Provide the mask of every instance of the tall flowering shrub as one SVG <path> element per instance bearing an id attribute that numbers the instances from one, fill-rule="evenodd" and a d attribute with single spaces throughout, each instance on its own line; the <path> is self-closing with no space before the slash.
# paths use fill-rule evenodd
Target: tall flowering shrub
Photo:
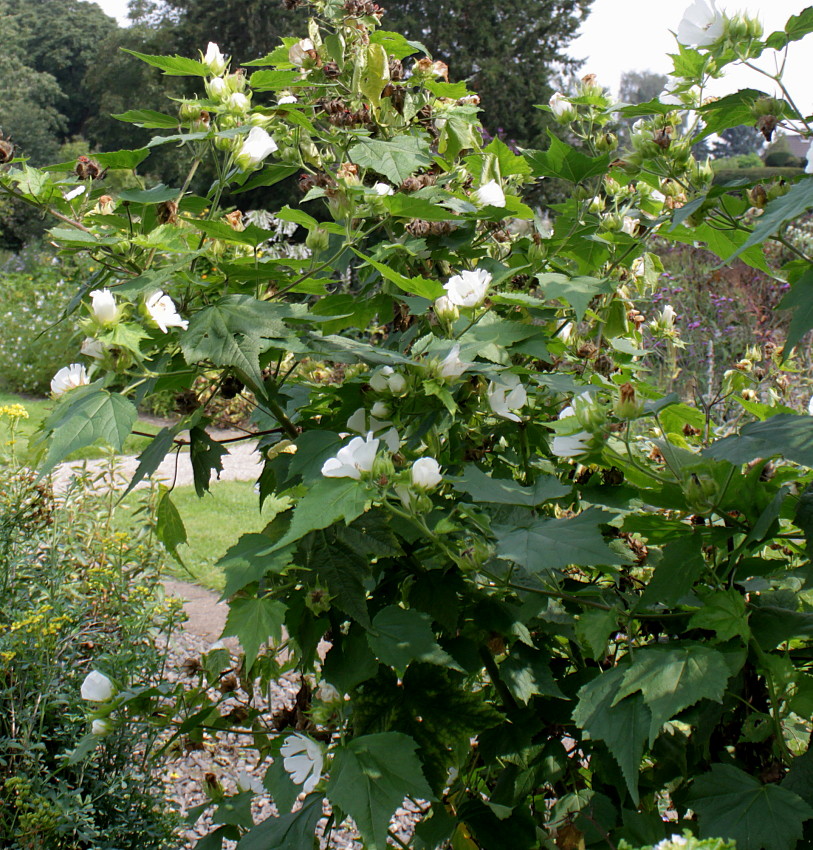
<path id="1" fill-rule="evenodd" d="M 703 243 L 723 260 L 735 255 L 770 272 L 761 246 L 813 204 L 813 184 L 712 186 L 712 169 L 691 155 L 698 139 L 752 119 L 767 136 L 783 125 L 811 131 L 789 92 L 778 98 L 750 89 L 707 101 L 703 86 L 731 62 L 755 63 L 767 50 L 784 49 L 813 31 L 813 7 L 765 38 L 757 21 L 696 2 L 681 27 L 673 77 L 662 99 L 631 108 L 614 104 L 592 75 L 573 97 L 555 96 L 549 107 L 572 135 L 573 145 L 551 136 L 547 149 L 514 152 L 497 138 L 483 146 L 476 96 L 416 44 L 381 27 L 381 10 L 368 0 L 317 0 L 304 35 L 241 67 L 210 44 L 200 58 L 140 56 L 168 74 L 199 77 L 202 92 L 173 115 L 136 109 L 118 117 L 159 131 L 148 147 L 77 161 L 73 172 L 41 172 L 13 159 L 1 175 L 4 190 L 51 210 L 59 221 L 51 236 L 69 250 L 90 252 L 101 264 L 73 299 L 93 346 L 85 385 L 65 390 L 39 441 L 45 472 L 72 450 L 102 438 L 119 447 L 135 421 L 135 403 L 147 393 L 209 380 L 209 397 L 250 391 L 256 403 L 253 434 L 265 459 L 257 490 L 283 508 L 261 533 L 245 534 L 223 559 L 230 610 L 225 632 L 242 643 L 240 711 L 224 707 L 203 689 L 164 688 L 145 717 L 192 735 L 232 728 L 245 735 L 267 768 L 261 790 L 245 781 L 235 797 L 210 784 L 215 826 L 206 845 L 308 847 L 350 817 L 370 850 L 387 845 L 392 815 L 407 797 L 417 814 L 411 846 L 470 848 L 680 845 L 683 830 L 751 849 L 785 850 L 810 833 L 811 612 L 808 587 L 813 417 L 750 401 L 751 424 L 718 440 L 705 413 L 648 386 L 642 360 L 648 340 L 677 340 L 671 304 L 646 317 L 633 306 L 636 293 L 657 286 L 662 267 L 646 249 L 647 235 Z M 162 184 L 104 196 L 103 168 L 135 168 L 160 144 L 181 144 L 217 162 L 218 178 L 204 199 Z M 272 232 L 221 201 L 297 174 L 303 203 L 272 214 L 307 231 L 308 257 L 261 253 Z M 148 475 L 188 434 L 198 492 L 205 492 L 229 448 L 207 435 L 207 394 L 198 408 L 158 434 L 141 456 L 135 481 Z M 798 308 L 786 352 L 813 323 L 807 306 L 811 258 L 795 246 L 792 260 L 776 273 L 794 284 L 782 306 Z M 543 231 L 521 192 L 546 176 L 571 181 L 570 198 L 551 211 L 553 229 Z M 301 676 L 296 705 L 269 717 L 250 696 L 284 669 Z M 169 489 L 158 506 L 158 533 L 171 551 L 186 539 Z M 202 660 L 203 684 L 218 683 L 228 666 L 222 649 Z M 278 815 L 254 825 L 249 804 L 253 793 L 270 794 Z M 622 151 L 611 129 L 617 112 L 638 121 Z"/>

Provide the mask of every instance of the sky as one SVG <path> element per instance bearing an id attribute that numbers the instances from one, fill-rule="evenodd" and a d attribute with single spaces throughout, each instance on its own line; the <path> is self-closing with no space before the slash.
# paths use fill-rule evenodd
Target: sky
<path id="1" fill-rule="evenodd" d="M 579 35 L 571 44 L 569 53 L 576 58 L 585 59 L 584 73 L 595 73 L 604 86 L 616 94 L 621 74 L 625 71 L 650 71 L 667 74 L 671 66 L 667 54 L 675 51 L 675 41 L 669 30 L 676 30 L 689 0 L 594 0 L 592 10 Z M 762 20 L 767 33 L 782 28 L 787 19 L 811 4 L 803 0 L 719 0 L 718 5 L 730 13 L 742 11 L 758 16 Z M 813 112 L 813 95 L 810 91 L 810 63 L 805 59 L 810 50 L 809 43 L 803 48 L 797 44 L 791 47 L 784 80 L 795 100 L 802 109 Z M 754 87 L 772 94 L 770 81 L 747 69 L 742 69 L 712 84 L 708 93 L 722 95 L 743 87 Z M 127 0 L 98 0 L 98 5 L 123 24 L 127 23 Z M 776 55 L 770 50 L 760 61 L 765 70 L 773 70 L 771 58 Z"/>

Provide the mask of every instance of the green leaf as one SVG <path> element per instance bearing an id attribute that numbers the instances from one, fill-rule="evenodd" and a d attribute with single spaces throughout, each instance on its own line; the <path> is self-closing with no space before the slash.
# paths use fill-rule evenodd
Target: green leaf
<path id="1" fill-rule="evenodd" d="M 380 665 L 370 649 L 365 634 L 359 626 L 352 626 L 347 635 L 342 635 L 335 640 L 325 658 L 322 672 L 325 679 L 336 687 L 343 693 L 350 693 L 358 685 L 376 675 Z"/>
<path id="2" fill-rule="evenodd" d="M 250 88 L 255 91 L 276 91 L 282 89 L 288 89 L 296 82 L 301 79 L 301 72 L 297 70 L 283 69 L 285 70 L 270 70 L 266 69 L 257 71 L 251 74 L 249 81 Z"/>
<path id="3" fill-rule="evenodd" d="M 260 647 L 270 639 L 276 642 L 280 640 L 286 609 L 285 605 L 280 601 L 264 597 L 236 598 L 229 603 L 229 612 L 222 636 L 237 636 L 245 653 L 245 671 L 250 670 L 257 656 Z"/>
<path id="4" fill-rule="evenodd" d="M 699 628 L 716 632 L 717 642 L 724 642 L 737 636 L 741 636 L 746 643 L 750 636 L 750 630 L 748 625 L 745 601 L 741 594 L 735 590 L 725 590 L 712 593 L 702 598 L 703 607 L 693 615 L 689 623 L 689 628 Z"/>
<path id="5" fill-rule="evenodd" d="M 391 215 L 411 219 L 415 218 L 427 221 L 456 221 L 460 218 L 452 211 L 436 203 L 420 197 L 397 193 L 391 196 L 384 197 L 382 203 L 389 211 Z"/>
<path id="6" fill-rule="evenodd" d="M 514 697 L 519 701 L 527 705 L 532 696 L 537 695 L 566 699 L 552 675 L 548 665 L 546 655 L 521 643 L 517 643 L 511 650 L 509 657 L 500 664 L 499 668 L 501 677 Z"/>
<path id="7" fill-rule="evenodd" d="M 621 699 L 617 698 L 627 668 L 620 666 L 600 674 L 578 691 L 578 704 L 573 714 L 574 723 L 589 735 L 590 739 L 603 741 L 620 767 L 630 793 L 637 804 L 638 797 L 637 786 L 639 769 L 649 731 L 652 716 L 641 695 L 637 694 Z"/>
<path id="8" fill-rule="evenodd" d="M 299 171 L 300 167 L 296 165 L 289 165 L 282 163 L 270 163 L 253 175 L 241 186 L 232 190 L 231 193 L 236 195 L 245 192 L 261 187 L 274 185 Z"/>
<path id="9" fill-rule="evenodd" d="M 133 170 L 150 155 L 150 151 L 146 148 L 135 150 L 122 150 L 104 153 L 95 154 L 94 159 L 101 167 L 116 170 Z"/>
<path id="10" fill-rule="evenodd" d="M 565 275 L 557 273 L 544 273 L 536 276 L 543 290 L 545 298 L 549 300 L 557 299 L 572 307 L 578 321 L 582 320 L 591 301 L 598 295 L 614 291 L 614 286 L 611 281 L 585 276 L 571 278 Z"/>
<path id="11" fill-rule="evenodd" d="M 326 794 L 331 802 L 353 817 L 364 840 L 367 850 L 386 850 L 388 825 L 391 817 L 407 795 L 430 801 L 434 796 L 422 772 L 420 762 L 415 752 L 416 743 L 408 736 L 395 732 L 385 732 L 356 738 L 347 745 L 336 750 Z"/>
<path id="12" fill-rule="evenodd" d="M 618 629 L 618 613 L 613 610 L 607 611 L 587 609 L 581 613 L 575 627 L 576 634 L 580 641 L 588 647 L 594 660 L 602 659 L 606 653 L 608 640 L 611 634 Z"/>
<path id="13" fill-rule="evenodd" d="M 193 365 L 201 361 L 210 360 L 215 366 L 233 366 L 239 370 L 256 391 L 260 391 L 263 381 L 259 363 L 259 355 L 291 335 L 281 318 L 289 312 L 285 306 L 262 301 L 246 295 L 227 295 L 212 305 L 202 309 L 193 316 L 186 331 L 181 338 L 181 348 L 188 364 Z"/>
<path id="14" fill-rule="evenodd" d="M 496 504 L 519 505 L 529 507 L 535 507 L 568 494 L 571 488 L 552 476 L 541 475 L 537 477 L 532 487 L 525 487 L 511 479 L 494 478 L 482 471 L 475 464 L 469 464 L 464 467 L 462 478 L 452 481 L 455 490 L 469 494 L 476 503 L 485 502 Z"/>
<path id="15" fill-rule="evenodd" d="M 45 435 L 50 434 L 47 454 L 40 470 L 41 475 L 46 474 L 73 452 L 100 443 L 106 443 L 118 452 L 122 451 L 125 439 L 131 432 L 137 418 L 137 409 L 124 395 L 100 389 L 96 384 L 68 391 L 43 426 Z"/>
<path id="16" fill-rule="evenodd" d="M 217 807 L 212 817 L 212 824 L 229 824 L 249 828 L 253 826 L 253 820 L 251 810 L 253 795 L 252 791 L 244 791 L 225 798 Z"/>
<path id="17" fill-rule="evenodd" d="M 753 107 L 756 101 L 766 96 L 764 92 L 753 89 L 742 89 L 727 96 L 714 100 L 699 107 L 698 112 L 701 116 L 705 125 L 702 131 L 692 142 L 696 142 L 712 134 L 718 134 L 727 129 L 744 125 L 754 125 Z"/>
<path id="18" fill-rule="evenodd" d="M 306 565 L 326 584 L 331 596 L 332 604 L 365 627 L 371 626 L 367 605 L 365 582 L 370 572 L 368 559 L 358 552 L 340 542 L 333 537 L 329 538 L 324 532 L 315 536 L 319 542 L 307 552 L 308 558 Z"/>
<path id="19" fill-rule="evenodd" d="M 702 552 L 703 540 L 701 534 L 689 534 L 664 546 L 662 560 L 656 565 L 654 573 L 640 601 L 642 608 L 659 604 L 671 607 L 688 594 L 705 569 L 705 563 Z"/>
<path id="20" fill-rule="evenodd" d="M 156 535 L 159 540 L 178 561 L 182 563 L 177 551 L 178 546 L 187 542 L 187 533 L 181 516 L 171 498 L 171 491 L 161 484 L 160 495 L 156 510 Z"/>
<path id="21" fill-rule="evenodd" d="M 299 501 L 294 510 L 289 530 L 273 548 L 278 549 L 298 540 L 311 531 L 325 528 L 340 520 L 344 520 L 347 525 L 361 515 L 367 509 L 371 494 L 365 484 L 352 478 L 323 478 L 315 483 Z"/>
<path id="22" fill-rule="evenodd" d="M 386 264 L 377 262 L 354 249 L 352 250 L 367 263 L 380 272 L 383 277 L 395 284 L 403 291 L 432 300 L 437 298 L 444 294 L 445 290 L 440 282 L 420 277 L 406 278 L 393 270 Z"/>
<path id="23" fill-rule="evenodd" d="M 794 283 L 791 289 L 784 297 L 778 306 L 779 309 L 792 311 L 784 347 L 784 355 L 786 359 L 809 330 L 813 329 L 813 269 L 809 269 Z"/>
<path id="24" fill-rule="evenodd" d="M 388 54 L 398 59 L 403 59 L 418 53 L 429 55 L 427 48 L 420 42 L 408 40 L 400 33 L 381 30 L 375 30 L 369 34 L 370 42 L 383 45 Z"/>
<path id="25" fill-rule="evenodd" d="M 177 198 L 179 194 L 179 190 L 175 188 L 166 186 L 162 182 L 147 190 L 137 189 L 127 189 L 120 192 L 118 197 L 122 200 L 136 203 L 151 204 L 159 204 Z"/>
<path id="26" fill-rule="evenodd" d="M 743 244 L 725 260 L 729 262 L 741 254 L 749 247 L 763 243 L 772 236 L 786 223 L 798 218 L 813 207 L 813 179 L 806 176 L 794 184 L 786 194 L 776 198 L 768 203 L 763 214 L 756 222 L 753 232 Z"/>
<path id="27" fill-rule="evenodd" d="M 764 784 L 732 765 L 717 764 L 712 766 L 711 771 L 695 780 L 689 797 L 690 807 L 697 812 L 701 837 L 723 837 L 736 841 L 737 850 L 791 850 L 802 836 L 802 823 L 813 816 L 813 809 L 793 792 L 777 784 Z"/>
<path id="28" fill-rule="evenodd" d="M 379 44 L 372 42 L 367 45 L 366 52 L 366 61 L 360 76 L 359 89 L 364 96 L 376 107 L 380 105 L 382 91 L 389 78 L 387 51 Z"/>
<path id="29" fill-rule="evenodd" d="M 212 471 L 216 472 L 218 477 L 223 468 L 222 458 L 228 454 L 227 450 L 208 435 L 203 427 L 195 426 L 189 430 L 190 444 L 190 459 L 193 471 L 194 486 L 198 497 L 202 497 L 209 489 Z"/>
<path id="30" fill-rule="evenodd" d="M 558 519 L 529 517 L 520 527 L 496 526 L 494 530 L 497 536 L 497 556 L 503 559 L 513 561 L 534 573 L 552 572 L 570 566 L 618 566 L 629 563 L 629 556 L 623 556 L 608 547 L 599 529 L 599 525 L 606 521 L 606 515 L 593 508 L 575 517 Z"/>
<path id="31" fill-rule="evenodd" d="M 813 7 L 807 7 L 798 14 L 790 17 L 783 30 L 775 32 L 768 36 L 765 42 L 767 47 L 777 50 L 783 49 L 789 42 L 799 40 L 803 38 L 808 34 L 813 32 Z"/>
<path id="32" fill-rule="evenodd" d="M 500 138 L 495 136 L 489 144 L 482 150 L 486 154 L 490 154 L 495 158 L 499 168 L 499 174 L 504 179 L 510 176 L 517 175 L 525 175 L 530 174 L 531 169 L 526 158 L 522 156 L 515 154 Z"/>
<path id="33" fill-rule="evenodd" d="M 225 583 L 222 594 L 222 599 L 227 599 L 248 585 L 259 580 L 270 572 L 280 573 L 291 563 L 292 554 L 289 549 L 268 553 L 269 546 L 275 541 L 264 533 L 243 534 L 235 545 L 234 543 L 216 563 L 218 567 L 222 568 L 225 576 Z"/>
<path id="34" fill-rule="evenodd" d="M 149 444 L 138 457 L 139 464 L 124 494 L 125 496 L 142 480 L 155 472 L 173 445 L 177 429 L 166 427 L 158 432 Z"/>
<path id="35" fill-rule="evenodd" d="M 112 114 L 111 117 L 124 122 L 131 123 L 143 128 L 152 129 L 176 129 L 179 125 L 179 120 L 177 116 L 173 116 L 147 109 L 139 109 L 137 110 L 131 110 L 118 114 Z"/>
<path id="36" fill-rule="evenodd" d="M 429 144 L 426 139 L 410 135 L 400 135 L 389 141 L 375 140 L 363 140 L 349 149 L 348 154 L 351 161 L 363 168 L 372 170 L 387 177 L 396 187 L 417 170 L 432 165 L 432 159 L 429 153 Z"/>
<path id="37" fill-rule="evenodd" d="M 208 66 L 199 61 L 180 56 L 161 56 L 144 54 L 125 48 L 120 48 L 125 52 L 137 57 L 150 65 L 161 69 L 165 75 L 186 76 L 196 76 L 205 77 L 211 75 L 211 71 Z"/>
<path id="38" fill-rule="evenodd" d="M 802 755 L 793 759 L 787 773 L 781 783 L 782 787 L 796 794 L 809 805 L 813 805 L 813 749 L 809 749 Z"/>
<path id="39" fill-rule="evenodd" d="M 741 429 L 739 435 L 733 435 L 717 441 L 703 451 L 704 455 L 717 459 L 723 459 L 735 464 L 748 463 L 758 458 L 768 458 L 780 455 L 791 461 L 813 469 L 813 417 L 806 415 L 779 414 L 764 421 L 749 423 Z"/>
<path id="40" fill-rule="evenodd" d="M 536 177 L 543 176 L 561 178 L 575 183 L 579 183 L 591 177 L 602 175 L 606 172 L 610 162 L 609 154 L 594 158 L 579 151 L 557 138 L 552 132 L 548 131 L 550 145 L 547 151 L 528 151 L 523 154 L 530 165 L 532 175 Z"/>
<path id="41" fill-rule="evenodd" d="M 712 649 L 699 644 L 694 644 L 675 649 L 660 647 L 650 647 L 636 650 L 631 664 L 625 672 L 622 683 L 615 698 L 616 703 L 640 690 L 652 715 L 649 732 L 650 744 L 654 742 L 663 724 L 688 707 L 705 698 L 721 703 L 731 673 L 723 655 Z"/>
<path id="42" fill-rule="evenodd" d="M 392 605 L 384 608 L 376 614 L 372 622 L 372 629 L 367 636 L 370 647 L 381 662 L 393 667 L 402 675 L 412 661 L 421 661 L 442 666 L 456 667 L 455 661 L 439 645 L 432 630 L 430 617 L 425 613 L 412 609 L 405 609 Z"/>
<path id="43" fill-rule="evenodd" d="M 313 850 L 318 821 L 323 817 L 322 806 L 323 798 L 321 794 L 315 793 L 307 796 L 299 810 L 279 817 L 270 817 L 255 826 L 241 838 L 235 850 Z"/>

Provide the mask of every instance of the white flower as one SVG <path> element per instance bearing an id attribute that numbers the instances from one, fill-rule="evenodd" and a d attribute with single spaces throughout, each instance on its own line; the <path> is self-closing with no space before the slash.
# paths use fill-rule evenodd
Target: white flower
<path id="1" fill-rule="evenodd" d="M 289 49 L 288 57 L 291 64 L 302 67 L 308 51 L 313 51 L 315 48 L 311 38 L 302 39 Z"/>
<path id="2" fill-rule="evenodd" d="M 474 194 L 477 202 L 483 206 L 492 206 L 504 208 L 506 201 L 504 193 L 499 183 L 495 180 L 491 180 L 476 190 Z"/>
<path id="3" fill-rule="evenodd" d="M 460 350 L 460 344 L 455 344 L 443 360 L 439 363 L 439 372 L 441 377 L 449 379 L 460 377 L 472 364 L 461 360 L 459 356 Z"/>
<path id="4" fill-rule="evenodd" d="M 663 325 L 668 328 L 672 328 L 674 325 L 676 314 L 672 306 L 670 305 L 666 305 L 661 312 L 660 317 Z"/>
<path id="5" fill-rule="evenodd" d="M 295 95 L 289 93 L 279 97 L 277 103 L 279 105 L 284 105 L 297 103 L 299 101 Z"/>
<path id="6" fill-rule="evenodd" d="M 85 356 L 95 359 L 100 359 L 104 356 L 105 350 L 104 346 L 99 340 L 89 337 L 83 340 L 80 349 L 80 353 Z"/>
<path id="7" fill-rule="evenodd" d="M 203 58 L 203 62 L 211 71 L 215 75 L 219 75 L 223 73 L 227 67 L 227 63 L 217 44 L 209 41 L 206 53 Z"/>
<path id="8" fill-rule="evenodd" d="M 243 143 L 241 148 L 236 157 L 236 161 L 239 167 L 244 170 L 255 167 L 263 161 L 267 156 L 276 151 L 278 147 L 274 140 L 263 128 L 254 126 L 249 132 Z"/>
<path id="9" fill-rule="evenodd" d="M 106 288 L 102 290 L 95 290 L 90 293 L 92 304 L 91 304 L 95 317 L 100 323 L 105 324 L 111 323 L 115 321 L 118 315 L 115 297 L 109 289 Z"/>
<path id="10" fill-rule="evenodd" d="M 452 323 L 459 318 L 459 313 L 458 309 L 447 296 L 440 296 L 434 303 L 434 311 L 437 318 L 441 321 Z"/>
<path id="11" fill-rule="evenodd" d="M 555 436 L 552 443 L 551 450 L 552 454 L 558 457 L 567 458 L 575 457 L 585 453 L 588 448 L 587 444 L 591 435 L 587 432 L 582 431 L 572 435 L 560 436 Z"/>
<path id="12" fill-rule="evenodd" d="M 149 315 L 163 333 L 167 333 L 169 327 L 179 327 L 186 331 L 188 325 L 188 321 L 181 318 L 171 298 L 159 290 L 146 299 L 145 305 Z"/>
<path id="13" fill-rule="evenodd" d="M 558 336 L 567 346 L 573 340 L 575 329 L 572 322 L 567 322 L 561 329 L 559 332 Z"/>
<path id="14" fill-rule="evenodd" d="M 94 702 L 104 702 L 112 698 L 115 692 L 114 687 L 110 679 L 99 671 L 92 670 L 85 678 L 81 686 L 80 692 L 82 699 Z"/>
<path id="15" fill-rule="evenodd" d="M 813 396 L 811 396 L 811 397 L 808 404 L 808 412 L 812 417 L 813 415 Z"/>
<path id="16" fill-rule="evenodd" d="M 321 469 L 322 475 L 326 477 L 348 477 L 358 480 L 363 472 L 371 472 L 380 441 L 370 434 L 365 439 L 358 437 L 352 439 L 349 444 L 338 451 L 336 456 L 325 461 Z"/>
<path id="17" fill-rule="evenodd" d="M 213 100 L 224 100 L 228 98 L 230 91 L 229 87 L 225 79 L 221 77 L 215 77 L 205 82 L 205 86 L 208 96 Z"/>
<path id="18" fill-rule="evenodd" d="M 459 307 L 476 307 L 482 304 L 486 296 L 487 291 L 492 279 L 491 273 L 484 269 L 477 269 L 473 271 L 464 271 L 460 274 L 452 276 L 444 286 L 450 303 Z"/>
<path id="19" fill-rule="evenodd" d="M 393 187 L 386 183 L 381 182 L 377 182 L 373 187 L 373 191 L 380 196 L 388 196 L 393 195 L 395 191 Z"/>
<path id="20" fill-rule="evenodd" d="M 379 415 L 389 415 L 383 413 L 381 407 L 376 414 L 376 405 L 372 405 L 371 416 L 362 408 L 357 409 L 347 421 L 347 427 L 352 431 L 366 435 L 372 434 L 382 441 L 391 453 L 397 452 L 400 446 L 400 438 L 397 431 L 390 422 L 375 417 Z"/>
<path id="21" fill-rule="evenodd" d="M 232 92 L 225 101 L 226 106 L 229 111 L 242 114 L 248 112 L 250 108 L 250 101 L 248 97 L 241 92 Z"/>
<path id="22" fill-rule="evenodd" d="M 813 142 L 811 142 L 806 155 L 807 163 L 805 168 L 805 172 L 809 174 L 813 173 Z"/>
<path id="23" fill-rule="evenodd" d="M 239 791 L 242 792 L 251 791 L 256 794 L 264 793 L 263 785 L 259 778 L 253 776 L 244 770 L 241 770 L 236 777 L 236 784 Z"/>
<path id="24" fill-rule="evenodd" d="M 490 407 L 497 416 L 517 422 L 521 421 L 520 417 L 511 411 L 519 409 L 527 403 L 527 393 L 518 376 L 508 373 L 500 376 L 499 380 L 490 382 L 487 393 Z"/>
<path id="25" fill-rule="evenodd" d="M 678 835 L 672 835 L 669 839 L 665 839 L 661 841 L 653 847 L 653 850 L 674 850 L 674 848 L 681 846 L 685 846 L 689 843 L 685 837 Z"/>
<path id="26" fill-rule="evenodd" d="M 556 92 L 549 100 L 549 105 L 554 116 L 558 120 L 563 121 L 571 120 L 572 117 L 575 117 L 576 111 L 572 103 L 561 93 Z"/>
<path id="27" fill-rule="evenodd" d="M 341 695 L 337 689 L 332 685 L 324 680 L 320 680 L 317 687 L 316 694 L 316 698 L 323 702 L 335 702 L 341 699 Z"/>
<path id="28" fill-rule="evenodd" d="M 318 744 L 300 733 L 286 738 L 280 750 L 283 760 L 283 766 L 294 784 L 303 786 L 303 790 L 306 794 L 311 792 L 320 781 L 324 762 L 323 752 Z"/>
<path id="29" fill-rule="evenodd" d="M 442 480 L 442 476 L 438 462 L 434 458 L 428 457 L 424 457 L 415 461 L 412 466 L 410 472 L 412 484 L 414 487 L 425 490 L 429 490 L 435 488 Z"/>
<path id="30" fill-rule="evenodd" d="M 86 191 L 86 187 L 84 185 L 80 185 L 66 193 L 64 197 L 66 201 L 70 201 L 80 196 Z"/>
<path id="31" fill-rule="evenodd" d="M 621 231 L 630 236 L 635 236 L 639 223 L 639 219 L 628 216 L 625 216 L 622 224 Z"/>
<path id="32" fill-rule="evenodd" d="M 91 734 L 98 737 L 103 737 L 109 735 L 113 729 L 113 725 L 109 720 L 103 719 L 93 719 L 91 726 Z"/>
<path id="33" fill-rule="evenodd" d="M 370 386 L 377 392 L 389 392 L 396 395 L 403 393 L 406 388 L 406 380 L 404 376 L 399 373 L 395 372 L 393 368 L 388 366 L 383 366 L 370 378 Z"/>
<path id="34" fill-rule="evenodd" d="M 716 8 L 715 0 L 696 0 L 686 11 L 677 29 L 677 41 L 684 45 L 698 47 L 708 47 L 717 41 L 723 36 L 725 29 L 725 15 Z"/>
<path id="35" fill-rule="evenodd" d="M 389 416 L 391 412 L 389 406 L 384 401 L 376 401 L 371 408 L 371 415 L 377 419 L 382 420 Z"/>
<path id="36" fill-rule="evenodd" d="M 59 370 L 52 379 L 50 385 L 53 396 L 58 397 L 75 388 L 89 384 L 89 379 L 84 365 L 76 363 L 74 363 Z"/>

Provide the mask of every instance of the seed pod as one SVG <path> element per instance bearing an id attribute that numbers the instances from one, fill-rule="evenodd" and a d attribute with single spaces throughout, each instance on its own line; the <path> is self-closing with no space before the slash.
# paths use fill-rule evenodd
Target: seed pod
<path id="1" fill-rule="evenodd" d="M 0 165 L 8 162 L 13 158 L 14 152 L 14 146 L 10 141 L 0 138 Z"/>
<path id="2" fill-rule="evenodd" d="M 159 204 L 156 209 L 156 217 L 160 224 L 177 224 L 178 203 L 170 200 Z"/>
<path id="3" fill-rule="evenodd" d="M 77 158 L 77 163 L 75 167 L 75 173 L 81 179 L 88 179 L 93 180 L 103 178 L 106 173 L 106 169 L 103 170 L 100 165 L 86 156 L 82 155 Z"/>
<path id="4" fill-rule="evenodd" d="M 335 79 L 339 77 L 341 72 L 338 64 L 334 61 L 328 61 L 322 67 L 322 71 L 327 79 Z"/>

